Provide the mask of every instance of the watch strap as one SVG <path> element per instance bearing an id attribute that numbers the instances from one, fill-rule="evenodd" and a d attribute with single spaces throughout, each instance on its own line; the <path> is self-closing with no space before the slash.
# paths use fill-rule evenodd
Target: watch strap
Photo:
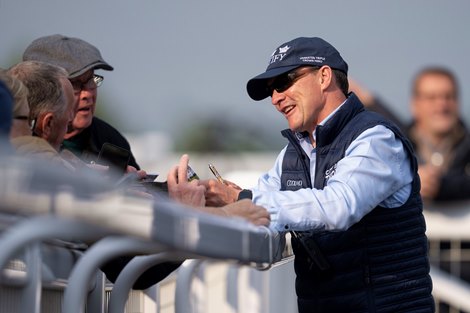
<path id="1" fill-rule="evenodd" d="M 250 201 L 253 197 L 252 191 L 248 189 L 244 189 L 239 193 L 237 201 L 238 200 L 245 199 L 250 199 Z"/>

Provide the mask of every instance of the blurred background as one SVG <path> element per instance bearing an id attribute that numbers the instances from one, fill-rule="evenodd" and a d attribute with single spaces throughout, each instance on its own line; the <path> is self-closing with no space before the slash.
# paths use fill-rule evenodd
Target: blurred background
<path id="1" fill-rule="evenodd" d="M 247 80 L 263 71 L 272 52 L 279 44 L 300 36 L 320 36 L 334 45 L 349 64 L 351 77 L 377 95 L 400 117 L 408 122 L 408 99 L 412 76 L 423 66 L 434 64 L 447 66 L 455 72 L 460 81 L 462 90 L 462 114 L 468 124 L 470 115 L 468 86 L 470 82 L 470 40 L 466 33 L 470 26 L 470 2 L 465 0 L 438 1 L 434 0 L 413 0 L 378 1 L 370 0 L 342 1 L 338 0 L 326 1 L 305 0 L 299 1 L 259 0 L 223 1 L 219 0 L 173 1 L 140 0 L 136 1 L 104 0 L 61 1 L 57 0 L 28 1 L 24 0 L 0 0 L 0 67 L 7 68 L 21 60 L 22 53 L 29 43 L 38 37 L 58 33 L 86 40 L 99 48 L 105 60 L 115 68 L 114 72 L 96 71 L 106 77 L 99 91 L 97 115 L 110 122 L 129 137 L 130 141 L 145 140 L 144 149 L 131 142 L 138 160 L 141 155 L 159 155 L 164 151 L 224 152 L 247 151 L 278 151 L 285 145 L 279 131 L 287 126 L 283 117 L 272 108 L 269 99 L 258 102 L 252 101 L 245 91 Z"/>

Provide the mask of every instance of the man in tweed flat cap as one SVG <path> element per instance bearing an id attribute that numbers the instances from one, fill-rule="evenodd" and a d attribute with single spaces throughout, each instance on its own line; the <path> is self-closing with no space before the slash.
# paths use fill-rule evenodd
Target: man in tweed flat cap
<path id="1" fill-rule="evenodd" d="M 108 142 L 130 151 L 130 145 L 124 136 L 112 126 L 94 115 L 97 101 L 97 89 L 103 81 L 103 76 L 95 74 L 95 70 L 99 69 L 112 71 L 113 67 L 104 60 L 100 52 L 96 47 L 81 39 L 57 34 L 38 38 L 25 49 L 23 56 L 23 61 L 41 61 L 62 67 L 67 71 L 74 90 L 75 97 L 78 102 L 78 109 L 72 125 L 65 136 L 63 146 L 86 162 L 95 161 L 104 143 Z M 132 153 L 128 164 L 134 168 L 140 169 Z"/>

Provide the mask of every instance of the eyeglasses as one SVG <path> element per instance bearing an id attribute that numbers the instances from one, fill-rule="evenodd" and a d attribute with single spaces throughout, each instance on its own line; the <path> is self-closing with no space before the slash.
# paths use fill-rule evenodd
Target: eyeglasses
<path id="1" fill-rule="evenodd" d="M 22 121 L 27 122 L 31 129 L 31 125 L 33 121 L 30 121 L 29 116 L 19 115 L 18 116 L 14 116 L 13 119 L 20 121 Z M 35 120 L 37 119 L 34 119 L 34 123 L 36 123 Z"/>
<path id="2" fill-rule="evenodd" d="M 99 87 L 102 83 L 104 79 L 104 77 L 99 75 L 93 74 L 89 79 L 84 82 L 80 81 L 71 81 L 71 83 L 75 92 L 77 93 L 83 90 L 84 89 L 93 89 Z"/>
<path id="3" fill-rule="evenodd" d="M 18 115 L 20 116 L 14 116 L 13 119 L 22 120 L 27 120 L 25 121 L 29 120 L 29 117 L 28 116 Z"/>
<path id="4" fill-rule="evenodd" d="M 457 92 L 451 92 L 435 93 L 415 92 L 415 97 L 421 100 L 427 101 L 430 102 L 434 102 L 439 100 L 444 101 L 456 101 L 458 97 L 456 93 Z"/>
<path id="5" fill-rule="evenodd" d="M 289 88 L 299 79 L 303 76 L 311 72 L 318 70 L 318 68 L 310 66 L 306 68 L 309 70 L 303 71 L 300 71 L 306 67 L 295 69 L 289 72 L 276 77 L 270 82 L 268 84 L 266 88 L 271 97 L 275 89 L 279 93 L 286 91 Z"/>

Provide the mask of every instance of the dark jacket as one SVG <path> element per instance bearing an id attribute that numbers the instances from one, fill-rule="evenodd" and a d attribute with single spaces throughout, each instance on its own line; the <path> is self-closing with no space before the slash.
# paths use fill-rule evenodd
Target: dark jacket
<path id="1" fill-rule="evenodd" d="M 85 162 L 96 161 L 103 144 L 107 142 L 130 151 L 132 151 L 129 144 L 125 137 L 117 130 L 112 126 L 104 121 L 96 117 L 94 117 L 91 125 L 79 134 L 63 142 L 63 147 L 72 152 Z M 128 165 L 132 166 L 139 170 L 140 168 L 131 152 L 131 154 Z"/>
<path id="2" fill-rule="evenodd" d="M 447 170 L 441 178 L 440 185 L 437 195 L 433 200 L 435 201 L 470 200 L 470 133 L 466 128 L 463 122 L 460 123 L 464 133 L 460 141 L 456 142 L 453 148 L 454 152 L 454 157 Z M 410 134 L 415 123 L 412 123 L 406 128 L 407 134 Z M 415 149 L 418 142 L 413 141 L 413 137 L 409 136 Z"/>
<path id="3" fill-rule="evenodd" d="M 384 125 L 393 131 L 402 141 L 406 150 L 411 157 L 414 176 L 411 195 L 405 204 L 397 208 L 383 208 L 378 206 L 357 223 L 345 231 L 332 232 L 328 231 L 306 232 L 301 233 L 309 246 L 318 247 L 317 256 L 309 256 L 300 240 L 293 238 L 292 244 L 295 255 L 296 286 L 299 312 L 434 312 L 434 302 L 431 295 L 432 283 L 429 274 L 429 262 L 427 256 L 427 243 L 421 198 L 419 194 L 420 187 L 417 172 L 417 163 L 414 157 L 411 145 L 396 126 L 377 114 L 365 111 L 356 96 L 352 94 L 338 112 L 323 126 L 317 127 L 316 139 L 317 147 L 317 158 L 314 183 L 310 181 L 309 159 L 300 147 L 297 139 L 289 130 L 282 132 L 290 140 L 283 162 L 283 169 L 281 177 L 282 190 L 297 190 L 300 184 L 288 184 L 295 176 L 302 181 L 302 188 L 310 188 L 323 189 L 327 183 L 326 175 L 344 155 L 345 151 L 353 140 L 365 130 L 377 125 Z M 317 258 L 319 253 L 325 258 L 329 268 L 321 270 L 313 258 Z"/>

